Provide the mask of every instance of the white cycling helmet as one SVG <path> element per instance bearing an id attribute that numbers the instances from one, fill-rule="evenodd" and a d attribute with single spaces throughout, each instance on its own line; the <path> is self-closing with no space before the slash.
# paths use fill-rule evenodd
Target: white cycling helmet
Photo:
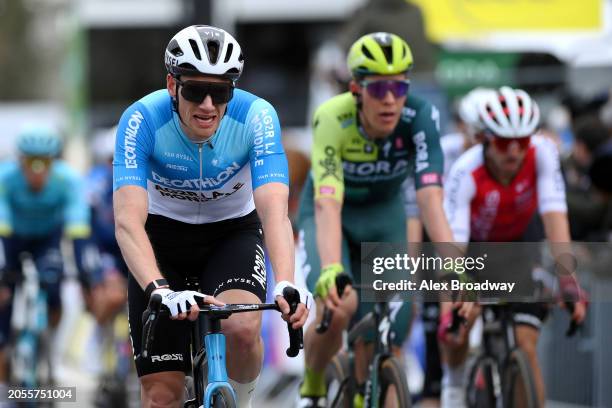
<path id="1" fill-rule="evenodd" d="M 461 121 L 467 125 L 477 129 L 481 129 L 484 127 L 480 118 L 478 107 L 481 100 L 496 92 L 493 89 L 478 87 L 467 93 L 460 101 L 457 110 L 458 115 Z"/>
<path id="2" fill-rule="evenodd" d="M 519 138 L 531 136 L 534 132 L 539 123 L 540 115 L 539 109 L 537 105 L 525 91 L 508 87 L 501 87 L 500 89 L 483 97 L 478 105 L 478 112 L 483 125 L 496 136 L 508 138 Z"/>
<path id="3" fill-rule="evenodd" d="M 233 36 L 221 29 L 215 27 L 203 25 L 192 25 L 181 30 L 172 38 L 166 48 L 165 55 L 165 65 L 168 72 L 175 77 L 182 75 L 196 75 L 200 74 L 220 76 L 229 79 L 233 82 L 237 81 L 242 72 L 244 60 L 240 46 Z"/>

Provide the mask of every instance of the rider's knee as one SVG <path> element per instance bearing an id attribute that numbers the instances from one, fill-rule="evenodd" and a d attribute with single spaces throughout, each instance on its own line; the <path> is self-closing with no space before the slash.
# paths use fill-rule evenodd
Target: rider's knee
<path id="1" fill-rule="evenodd" d="M 143 394 L 143 406 L 147 406 L 152 408 L 171 407 L 175 407 L 180 405 L 183 399 L 184 390 L 181 381 L 172 380 L 168 381 L 159 378 L 151 380 L 147 380 L 144 376 L 142 380 Z"/>
<path id="2" fill-rule="evenodd" d="M 256 348 L 260 340 L 260 326 L 257 319 L 249 320 L 233 321 L 230 319 L 223 324 L 223 331 L 226 336 L 229 346 L 241 350 L 252 350 Z"/>
<path id="3" fill-rule="evenodd" d="M 537 357 L 537 342 L 532 340 L 533 339 L 518 339 L 518 345 L 521 350 L 526 353 L 528 357 L 533 358 Z"/>

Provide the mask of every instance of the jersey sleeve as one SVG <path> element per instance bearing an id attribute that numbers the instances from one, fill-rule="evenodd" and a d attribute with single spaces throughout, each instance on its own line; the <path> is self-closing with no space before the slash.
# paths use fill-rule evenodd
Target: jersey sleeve
<path id="1" fill-rule="evenodd" d="M 447 180 L 444 185 L 444 208 L 455 242 L 468 242 L 470 238 L 470 211 L 471 201 L 475 193 L 475 183 L 469 171 L 459 166 L 455 165 L 451 169 Z"/>
<path id="2" fill-rule="evenodd" d="M 551 212 L 567 212 L 567 207 L 564 181 L 561 171 L 559 155 L 556 147 L 551 140 L 540 138 L 536 143 L 536 159 L 537 181 L 538 206 L 540 214 Z"/>
<path id="3" fill-rule="evenodd" d="M 436 107 L 430 104 L 424 104 L 419 110 L 412 124 L 412 142 L 415 148 L 414 170 L 415 178 L 415 187 L 417 190 L 424 187 L 432 185 L 441 186 L 443 177 L 444 167 L 444 157 L 440 143 L 439 120 L 439 112 Z"/>
<path id="4" fill-rule="evenodd" d="M 315 200 L 319 198 L 331 198 L 342 203 L 344 195 L 344 182 L 341 152 L 342 144 L 341 135 L 342 133 L 337 120 L 322 110 L 318 110 L 315 114 L 313 122 L 313 139 L 311 155 L 311 172 L 313 180 Z"/>
<path id="5" fill-rule="evenodd" d="M 271 182 L 280 182 L 288 185 L 288 166 L 286 157 L 281 140 L 281 129 L 277 113 L 270 103 L 262 99 L 258 99 L 251 106 L 247 120 L 248 125 L 246 130 L 251 146 L 249 152 L 250 165 L 251 169 L 252 187 L 254 191 L 258 187 Z"/>
<path id="6" fill-rule="evenodd" d="M 66 167 L 65 173 L 64 171 L 66 199 L 66 206 L 64 210 L 64 230 L 67 236 L 72 239 L 83 238 L 87 238 L 90 234 L 90 209 L 87 202 L 85 191 L 84 180 L 74 171 Z"/>
<path id="7" fill-rule="evenodd" d="M 146 189 L 147 183 L 147 166 L 149 158 L 153 151 L 154 145 L 154 132 L 149 125 L 147 119 L 147 111 L 142 103 L 138 102 L 128 108 L 123 114 L 118 125 L 116 137 L 114 158 L 113 163 L 113 190 L 115 191 L 121 187 L 127 185 L 134 185 L 142 187 Z"/>

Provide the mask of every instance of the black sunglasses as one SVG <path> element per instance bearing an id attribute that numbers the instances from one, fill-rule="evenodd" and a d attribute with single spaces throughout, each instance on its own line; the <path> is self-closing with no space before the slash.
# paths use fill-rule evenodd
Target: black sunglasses
<path id="1" fill-rule="evenodd" d="M 186 101 L 201 104 L 207 95 L 210 95 L 212 99 L 212 103 L 216 105 L 226 103 L 232 100 L 234 88 L 233 84 L 224 82 L 182 81 L 175 77 L 176 82 L 181 86 L 181 94 Z"/>

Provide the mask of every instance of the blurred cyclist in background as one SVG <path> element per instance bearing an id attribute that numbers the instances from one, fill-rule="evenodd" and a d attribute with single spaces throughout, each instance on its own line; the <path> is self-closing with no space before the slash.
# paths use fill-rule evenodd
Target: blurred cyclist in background
<path id="1" fill-rule="evenodd" d="M 12 310 L 11 298 L 15 286 L 14 282 L 21 269 L 20 254 L 25 251 L 31 254 L 37 267 L 39 279 L 46 291 L 49 310 L 49 326 L 56 329 L 60 321 L 62 307 L 60 291 L 64 268 L 60 244 L 63 237 L 71 239 L 74 245 L 74 253 L 80 281 L 87 288 L 89 279 L 83 266 L 84 241 L 90 234 L 89 213 L 83 189 L 83 180 L 68 164 L 58 158 L 62 147 L 60 135 L 50 127 L 38 125 L 28 127 L 19 134 L 17 139 L 18 161 L 0 164 L 0 234 L 1 238 L 0 269 L 2 275 L 0 291 L 0 383 L 5 383 L 7 379 L 5 347 L 9 336 Z"/>
<path id="2" fill-rule="evenodd" d="M 332 98 L 320 106 L 315 113 L 313 121 L 312 170 L 302 194 L 299 222 L 301 245 L 306 252 L 304 268 L 308 286 L 317 298 L 316 322 L 321 322 L 324 306 L 334 313 L 329 329 L 325 334 L 315 333 L 315 323 L 309 326 L 305 335 L 305 375 L 300 391 L 300 407 L 326 407 L 324 370 L 342 345 L 342 334 L 355 314 L 362 317 L 373 304 L 358 303 L 357 293 L 349 287 L 339 297 L 335 287 L 335 277 L 344 271 L 351 273 L 356 282 L 360 281 L 359 267 L 361 242 L 406 242 L 406 232 L 401 185 L 409 174 L 414 175 L 416 182 L 416 199 L 423 215 L 424 223 L 433 241 L 452 242 L 451 230 L 444 216 L 441 184 L 443 167 L 439 138 L 439 112 L 432 104 L 408 92 L 409 88 L 408 72 L 413 64 L 412 53 L 407 43 L 395 34 L 379 32 L 362 36 L 350 47 L 347 62 L 352 75 L 350 91 Z M 412 303 L 398 301 L 398 309 L 393 319 L 392 327 L 395 350 L 399 350 L 409 331 Z M 356 346 L 357 360 L 356 375 L 359 386 L 364 384 L 368 350 L 372 350 L 373 332 L 370 337 Z M 360 393 L 355 403 L 360 404 Z"/>
<path id="3" fill-rule="evenodd" d="M 532 241 L 528 229 L 538 210 L 543 223 L 546 238 L 551 244 L 551 251 L 554 256 L 562 245 L 570 243 L 570 237 L 564 184 L 560 169 L 559 155 L 555 143 L 548 138 L 535 135 L 540 117 L 538 106 L 525 91 L 508 87 L 503 87 L 481 99 L 478 104 L 478 113 L 483 126 L 485 142 L 471 148 L 456 161 L 445 184 L 445 208 L 456 242 L 511 242 Z M 473 320 L 461 327 L 458 337 L 444 331 L 451 319 L 451 311 L 447 304 L 442 304 L 439 333 L 447 363 L 442 395 L 442 407 L 465 407 L 464 370 L 468 346 L 468 333 Z M 526 353 L 534 372 L 538 396 L 543 406 L 545 398 L 544 385 L 537 357 L 536 348 L 541 326 L 548 313 L 548 306 L 543 303 L 510 303 L 516 328 L 517 344 Z M 533 260 L 529 255 L 517 252 L 525 246 L 515 246 L 512 262 L 512 280 L 517 283 L 519 293 L 536 292 L 536 287 L 532 276 Z M 586 311 L 586 304 L 581 289 L 573 275 L 559 275 L 559 286 L 564 298 L 576 304 L 571 318 L 579 323 L 583 321 Z M 486 270 L 494 273 L 508 263 L 508 259 L 489 253 Z"/>
<path id="4" fill-rule="evenodd" d="M 444 157 L 444 178 L 446 179 L 454 162 L 468 149 L 475 144 L 483 141 L 483 126 L 478 113 L 478 103 L 494 90 L 480 87 L 472 90 L 461 98 L 456 105 L 456 120 L 457 132 L 447 134 L 441 137 L 440 143 Z M 439 302 L 423 302 L 421 313 L 425 335 L 426 352 L 425 363 L 425 376 L 421 403 L 425 406 L 437 406 L 441 395 L 442 373 L 437 336 L 439 315 Z M 418 243 L 429 240 L 420 218 L 417 204 L 413 178 L 408 176 L 403 186 L 406 201 L 405 206 L 407 217 L 407 234 L 409 251 L 415 254 L 419 254 Z M 431 248 L 424 247 L 426 251 Z"/>
<path id="5" fill-rule="evenodd" d="M 99 134 L 94 138 L 92 147 L 95 163 L 87 177 L 87 192 L 88 202 L 91 209 L 91 219 L 92 233 L 86 259 L 93 264 L 89 267 L 92 271 L 90 299 L 88 299 L 88 307 L 98 322 L 103 325 L 110 320 L 120 311 L 127 301 L 127 282 L 128 270 L 115 237 L 113 206 L 113 171 L 112 164 L 115 142 L 116 126 Z"/>

